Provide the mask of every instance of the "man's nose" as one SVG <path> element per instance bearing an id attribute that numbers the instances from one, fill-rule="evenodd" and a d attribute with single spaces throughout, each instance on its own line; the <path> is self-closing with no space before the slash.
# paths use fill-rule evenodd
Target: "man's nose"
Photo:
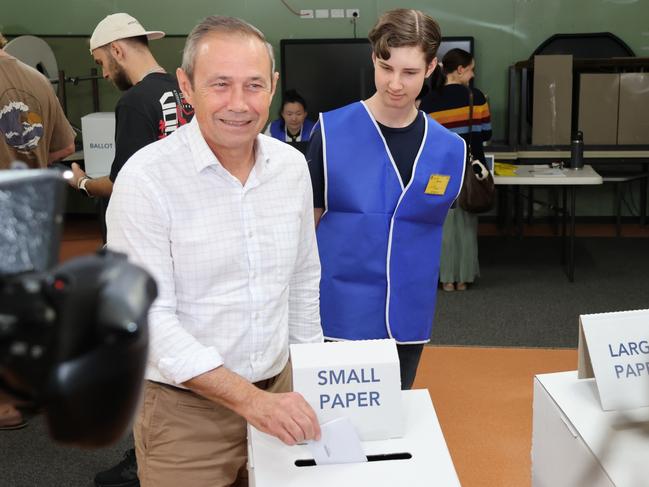
<path id="1" fill-rule="evenodd" d="M 235 111 L 244 111 L 247 105 L 245 101 L 245 95 L 243 87 L 239 86 L 233 86 L 230 92 L 229 103 L 229 109 Z"/>

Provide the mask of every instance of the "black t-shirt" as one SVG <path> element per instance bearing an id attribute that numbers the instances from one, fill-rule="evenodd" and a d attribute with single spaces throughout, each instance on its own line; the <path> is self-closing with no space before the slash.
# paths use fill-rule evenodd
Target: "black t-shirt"
<path id="1" fill-rule="evenodd" d="M 180 126 L 191 121 L 194 111 L 190 104 L 186 102 L 179 88 L 175 77 L 167 73 L 151 73 L 125 93 L 119 100 L 115 109 L 116 121 L 115 144 L 115 155 L 111 168 L 110 179 L 114 182 L 119 172 L 127 160 L 136 152 L 143 147 L 168 135 Z"/>
<path id="2" fill-rule="evenodd" d="M 415 159 L 423 138 L 425 127 L 424 113 L 420 111 L 413 122 L 404 128 L 393 128 L 377 123 L 388 147 L 403 182 L 404 186 L 408 184 L 411 178 Z M 312 180 L 314 208 L 324 208 L 324 167 L 321 130 L 319 122 L 313 130 L 307 151 L 307 159 Z"/>

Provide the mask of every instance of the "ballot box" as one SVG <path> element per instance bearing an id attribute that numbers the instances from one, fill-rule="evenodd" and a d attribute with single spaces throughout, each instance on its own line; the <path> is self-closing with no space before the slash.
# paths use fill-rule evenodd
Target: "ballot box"
<path id="1" fill-rule="evenodd" d="M 428 390 L 402 391 L 404 423 L 404 435 L 400 438 L 362 442 L 363 449 L 368 458 L 369 462 L 328 465 L 314 465 L 313 458 L 305 445 L 287 446 L 277 439 L 248 425 L 248 463 L 250 487 L 343 487 L 350 486 L 393 487 L 398 484 L 413 487 L 460 487 L 459 481 L 442 433 Z M 384 421 L 391 421 L 387 416 Z"/>
<path id="2" fill-rule="evenodd" d="M 115 152 L 115 117 L 114 112 L 97 112 L 86 115 L 81 118 L 83 147 L 85 170 L 86 174 L 91 177 L 99 177 L 109 175 Z"/>
<path id="3" fill-rule="evenodd" d="M 649 407 L 612 411 L 603 411 L 594 379 L 577 379 L 577 370 L 559 373 L 536 375 L 534 382 L 532 453 L 532 487 L 637 487 L 649 485 Z"/>

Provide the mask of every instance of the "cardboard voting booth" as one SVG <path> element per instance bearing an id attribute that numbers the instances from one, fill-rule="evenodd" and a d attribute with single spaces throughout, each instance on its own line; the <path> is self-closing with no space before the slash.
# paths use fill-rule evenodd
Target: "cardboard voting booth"
<path id="1" fill-rule="evenodd" d="M 83 145 L 85 169 L 86 174 L 91 177 L 99 177 L 109 175 L 115 152 L 114 142 L 115 136 L 115 117 L 114 112 L 97 112 L 86 115 L 81 118 Z"/>
<path id="2" fill-rule="evenodd" d="M 573 59 L 571 55 L 536 55 L 534 60 L 533 118 L 532 129 L 532 145 L 570 145 L 572 112 L 573 70 Z"/>
<path id="3" fill-rule="evenodd" d="M 577 371 L 561 372 L 535 376 L 534 385 L 532 454 L 532 487 L 639 487 L 649 484 L 649 407 L 604 412 L 599 401 L 595 379 L 577 379 Z"/>
<path id="4" fill-rule="evenodd" d="M 341 487 L 354 486 L 393 487 L 398 484 L 413 487 L 460 487 L 459 482 L 429 395 L 427 390 L 400 391 L 403 407 L 403 437 L 377 441 L 363 441 L 362 445 L 369 461 L 364 463 L 352 463 L 333 465 L 314 465 L 313 458 L 305 445 L 287 446 L 277 439 L 248 426 L 248 457 L 249 480 L 251 487 Z M 384 418 L 387 423 L 392 418 Z"/>
<path id="5" fill-rule="evenodd" d="M 290 345 L 293 374 L 293 389 L 301 393 L 314 409 L 321 424 L 346 415 L 351 420 L 361 440 L 379 440 L 403 436 L 404 430 L 399 361 L 394 339 L 380 340 L 352 341 Z"/>

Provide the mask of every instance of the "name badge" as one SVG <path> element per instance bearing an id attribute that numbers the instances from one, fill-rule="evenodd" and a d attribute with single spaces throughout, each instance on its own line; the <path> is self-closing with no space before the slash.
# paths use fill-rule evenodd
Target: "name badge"
<path id="1" fill-rule="evenodd" d="M 432 174 L 430 177 L 427 185 L 425 191 L 426 194 L 437 195 L 444 195 L 448 184 L 450 179 L 449 175 Z"/>

